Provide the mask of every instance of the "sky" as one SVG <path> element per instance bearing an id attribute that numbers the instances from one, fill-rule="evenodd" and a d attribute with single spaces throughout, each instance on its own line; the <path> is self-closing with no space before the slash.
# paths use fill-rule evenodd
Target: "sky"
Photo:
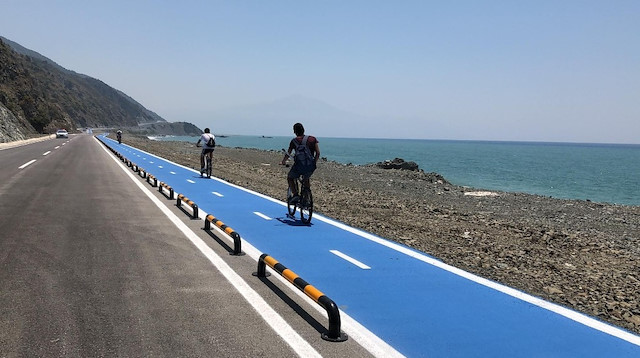
<path id="1" fill-rule="evenodd" d="M 0 0 L 0 35 L 52 59 L 65 68 L 94 77 L 123 92 L 169 121 L 185 121 L 231 134 L 254 134 L 252 125 L 218 115 L 249 106 L 264 105 L 287 98 L 302 98 L 320 102 L 360 118 L 349 129 L 335 128 L 333 122 L 315 118 L 309 113 L 298 113 L 308 132 L 337 137 L 401 138 L 617 143 L 640 143 L 640 1 L 540 0 L 380 1 L 374 0 L 272 1 L 126 1 Z M 274 121 L 270 135 L 291 135 L 291 126 Z"/>

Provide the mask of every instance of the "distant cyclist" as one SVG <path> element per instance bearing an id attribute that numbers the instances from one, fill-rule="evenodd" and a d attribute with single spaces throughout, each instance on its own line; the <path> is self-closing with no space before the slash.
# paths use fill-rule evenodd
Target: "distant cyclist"
<path id="1" fill-rule="evenodd" d="M 203 143 L 203 149 L 201 153 L 200 159 L 201 167 L 201 173 L 205 172 L 205 155 L 208 155 L 210 160 L 212 159 L 212 154 L 214 150 L 215 146 L 215 136 L 211 133 L 209 128 L 205 128 L 203 133 L 198 141 L 197 140 L 196 146 L 199 147 L 201 142 Z"/>
<path id="2" fill-rule="evenodd" d="M 116 134 L 117 134 L 117 139 L 119 144 L 121 144 L 122 136 L 122 131 L 120 130 L 118 130 Z"/>
<path id="3" fill-rule="evenodd" d="M 293 202 L 299 200 L 297 189 L 297 185 L 295 185 L 295 179 L 303 175 L 303 182 L 306 187 L 310 188 L 310 184 L 309 179 L 317 167 L 317 161 L 320 156 L 319 142 L 314 136 L 310 136 L 305 135 L 305 129 L 301 123 L 297 123 L 293 125 L 293 130 L 296 136 L 290 142 L 288 150 L 283 159 L 281 164 L 284 165 L 288 157 L 291 157 L 291 153 L 295 150 L 294 163 L 289 172 L 287 177 L 288 185 L 293 195 Z"/>

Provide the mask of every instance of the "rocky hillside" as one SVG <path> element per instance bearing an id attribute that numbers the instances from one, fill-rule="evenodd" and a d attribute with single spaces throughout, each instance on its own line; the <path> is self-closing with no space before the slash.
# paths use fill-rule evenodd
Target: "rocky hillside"
<path id="1" fill-rule="evenodd" d="M 4 142 L 21 139 L 34 135 L 53 132 L 59 128 L 105 127 L 137 128 L 142 124 L 157 123 L 165 132 L 177 127 L 181 133 L 187 127 L 191 134 L 200 134 L 200 130 L 191 124 L 187 126 L 183 123 L 159 125 L 167 122 L 155 113 L 147 109 L 125 94 L 96 79 L 65 69 L 47 58 L 16 43 L 0 37 L 0 142 Z M 150 131 L 154 127 L 144 127 L 141 131 Z"/>

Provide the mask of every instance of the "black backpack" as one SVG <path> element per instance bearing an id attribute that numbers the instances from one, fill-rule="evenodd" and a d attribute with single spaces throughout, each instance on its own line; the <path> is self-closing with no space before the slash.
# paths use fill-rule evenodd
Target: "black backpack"
<path id="1" fill-rule="evenodd" d="M 295 164 L 301 173 L 306 173 L 311 171 L 315 168 L 315 164 L 314 159 L 308 146 L 307 147 L 307 142 L 308 136 L 304 136 L 300 144 L 294 138 L 295 146 Z"/>
<path id="2" fill-rule="evenodd" d="M 213 148 L 216 146 L 215 140 L 213 136 L 209 136 L 209 138 L 207 144 L 208 147 Z"/>

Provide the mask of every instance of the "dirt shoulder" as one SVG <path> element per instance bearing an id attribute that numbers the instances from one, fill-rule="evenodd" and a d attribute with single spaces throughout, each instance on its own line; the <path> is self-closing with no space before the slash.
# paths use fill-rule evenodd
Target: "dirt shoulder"
<path id="1" fill-rule="evenodd" d="M 576 200 L 565 200 L 528 194 L 497 192 L 451 185 L 434 173 L 386 170 L 371 166 L 354 166 L 325 161 L 319 164 L 312 180 L 315 210 L 332 218 L 422 251 L 449 264 L 598 318 L 640 334 L 640 206 L 623 206 Z M 281 200 L 285 200 L 287 168 L 278 165 L 282 157 L 278 152 L 236 148 L 217 147 L 214 153 L 213 176 Z M 152 141 L 141 138 L 127 137 L 125 143 L 189 167 L 199 168 L 199 150 L 189 143 Z"/>

